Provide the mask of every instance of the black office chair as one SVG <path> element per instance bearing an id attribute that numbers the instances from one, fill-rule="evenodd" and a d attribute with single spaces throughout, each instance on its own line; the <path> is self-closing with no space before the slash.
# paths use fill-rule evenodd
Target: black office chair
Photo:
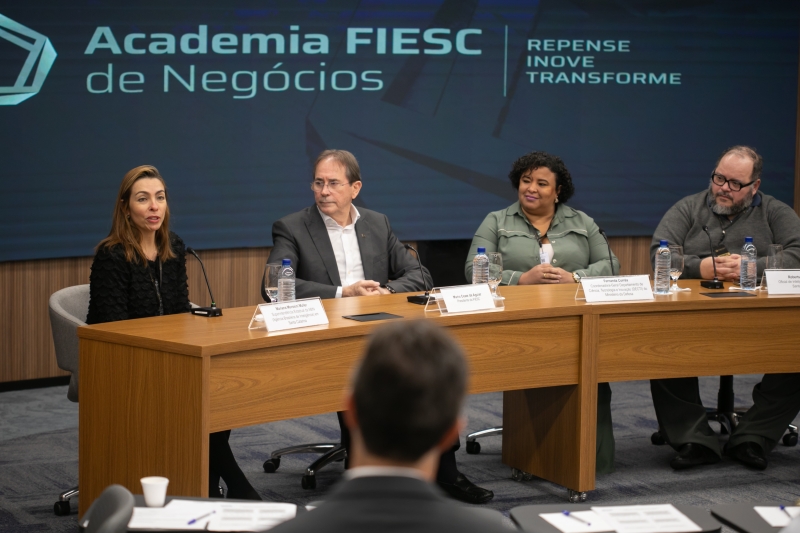
<path id="1" fill-rule="evenodd" d="M 280 465 L 280 460 L 282 456 L 291 454 L 310 453 L 319 453 L 323 454 L 308 467 L 301 479 L 301 487 L 308 490 L 316 488 L 316 472 L 332 462 L 342 461 L 346 459 L 346 449 L 339 443 L 314 443 L 312 444 L 304 444 L 280 449 L 272 452 L 270 458 L 264 462 L 263 468 L 266 473 L 274 473 Z"/>
<path id="2" fill-rule="evenodd" d="M 720 377 L 720 385 L 718 393 L 717 408 L 706 408 L 708 421 L 714 421 L 720 424 L 720 433 L 730 435 L 738 423 L 740 417 L 746 413 L 747 409 L 736 409 L 734 405 L 733 376 L 729 375 Z M 785 446 L 796 446 L 798 442 L 798 427 L 793 425 L 789 425 L 787 433 L 783 436 L 782 441 Z M 666 440 L 660 429 L 651 435 L 651 442 L 655 445 L 662 445 L 666 444 Z"/>

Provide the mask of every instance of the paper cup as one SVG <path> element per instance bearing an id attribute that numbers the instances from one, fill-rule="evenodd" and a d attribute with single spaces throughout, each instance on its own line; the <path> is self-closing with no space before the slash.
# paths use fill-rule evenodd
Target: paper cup
<path id="1" fill-rule="evenodd" d="M 165 502 L 167 488 L 169 482 L 168 478 L 156 476 L 141 478 L 141 481 L 145 502 L 148 507 L 163 507 Z"/>

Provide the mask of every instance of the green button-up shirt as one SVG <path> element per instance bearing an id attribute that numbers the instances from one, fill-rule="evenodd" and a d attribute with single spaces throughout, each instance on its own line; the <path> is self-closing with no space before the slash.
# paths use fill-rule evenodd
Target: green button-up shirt
<path id="1" fill-rule="evenodd" d="M 517 285 L 521 275 L 540 263 L 539 256 L 539 232 L 529 221 L 521 209 L 518 201 L 505 209 L 490 213 L 476 231 L 465 266 L 465 272 L 468 283 L 472 281 L 472 262 L 478 247 L 484 247 L 487 252 L 501 252 L 503 259 L 503 274 L 502 285 Z M 608 247 L 595 222 L 586 214 L 563 204 L 559 204 L 547 235 L 553 248 L 552 266 L 561 268 L 569 272 L 577 272 L 580 277 L 612 275 L 611 267 L 608 258 Z M 615 273 L 619 273 L 619 262 L 612 253 Z"/>

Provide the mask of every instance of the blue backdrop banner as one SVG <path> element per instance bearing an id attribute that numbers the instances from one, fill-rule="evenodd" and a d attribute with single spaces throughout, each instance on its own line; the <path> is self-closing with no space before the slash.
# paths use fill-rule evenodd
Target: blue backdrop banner
<path id="1" fill-rule="evenodd" d="M 649 235 L 667 209 L 681 197 L 704 189 L 719 153 L 730 144 L 749 144 L 765 156 L 762 190 L 792 204 L 797 106 L 799 3 L 779 0 L 738 1 L 438 0 L 199 0 L 194 2 L 5 0 L 0 7 L 0 155 L 5 194 L 0 198 L 0 261 L 87 255 L 108 232 L 114 200 L 121 178 L 129 169 L 145 163 L 157 166 L 168 183 L 173 228 L 195 249 L 270 246 L 272 221 L 313 203 L 311 163 L 323 148 L 348 149 L 361 161 L 364 186 L 358 204 L 387 214 L 399 238 L 422 240 L 469 238 L 488 212 L 505 207 L 517 198 L 507 177 L 514 159 L 534 149 L 561 155 L 573 175 L 576 193 L 570 204 L 588 213 L 611 235 Z"/>

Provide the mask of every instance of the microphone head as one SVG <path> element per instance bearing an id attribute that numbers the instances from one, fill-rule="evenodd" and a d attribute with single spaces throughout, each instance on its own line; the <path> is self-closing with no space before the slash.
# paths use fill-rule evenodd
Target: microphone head
<path id="1" fill-rule="evenodd" d="M 191 247 L 186 247 L 186 251 L 191 254 L 194 254 L 195 252 L 193 248 Z"/>
<path id="2" fill-rule="evenodd" d="M 707 225 L 704 225 L 702 228 L 704 232 L 709 233 L 709 229 Z"/>
<path id="3" fill-rule="evenodd" d="M 605 234 L 604 230 L 600 227 L 598 225 L 598 230 L 600 234 L 605 235 Z"/>
<path id="4" fill-rule="evenodd" d="M 408 245 L 407 243 L 403 245 L 405 249 L 411 249 L 413 248 L 409 243 Z"/>

